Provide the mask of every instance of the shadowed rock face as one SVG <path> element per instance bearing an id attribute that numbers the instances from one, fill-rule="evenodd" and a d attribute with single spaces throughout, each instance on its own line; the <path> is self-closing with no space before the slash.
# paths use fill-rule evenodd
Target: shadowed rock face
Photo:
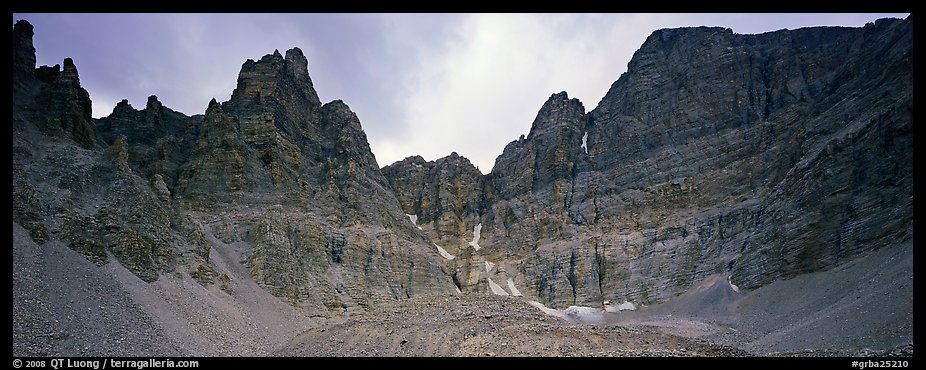
<path id="1" fill-rule="evenodd" d="M 912 238 L 912 20 L 884 19 L 861 28 L 820 27 L 753 35 L 734 34 L 730 29 L 704 27 L 656 30 L 633 56 L 626 73 L 617 80 L 596 108 L 586 114 L 581 103 L 563 93 L 552 95 L 539 112 L 529 135 L 507 145 L 490 174 L 481 178 L 482 199 L 477 218 L 460 223 L 468 227 L 482 223 L 481 258 L 510 261 L 526 286 L 520 291 L 559 307 L 575 304 L 597 306 L 604 300 L 649 303 L 663 300 L 685 290 L 692 282 L 714 273 L 729 273 L 740 288 L 751 289 L 785 278 L 830 267 L 873 250 L 897 245 Z M 423 207 L 415 202 L 435 178 L 426 176 L 435 165 L 413 157 L 383 169 L 407 212 L 414 210 L 424 231 L 436 229 L 428 215 L 446 213 L 438 206 Z M 445 203 L 460 202 L 465 198 L 447 193 Z M 467 264 L 465 254 L 453 264 Z M 443 238 L 443 233 L 428 233 L 433 238 Z"/>
<path id="2" fill-rule="evenodd" d="M 45 66 L 35 69 L 36 58 L 32 40 L 34 33 L 32 25 L 23 19 L 14 24 L 13 35 L 13 58 L 12 62 L 14 103 L 14 107 L 19 115 L 14 115 L 14 127 L 17 119 L 31 121 L 46 135 L 68 138 L 84 148 L 92 148 L 96 146 L 95 129 L 91 116 L 91 102 L 88 92 L 81 87 L 77 69 L 72 59 L 66 58 L 63 62 L 63 71 L 59 64 L 52 67 Z"/>
<path id="3" fill-rule="evenodd" d="M 81 86 L 76 66 L 70 58 L 64 60 L 63 69 L 59 66 L 34 68 L 35 50 L 32 46 L 32 27 L 25 21 L 19 21 L 14 28 L 14 80 L 22 84 L 14 84 L 13 135 L 13 219 L 26 227 L 34 241 L 40 244 L 57 237 L 95 263 L 104 264 L 112 256 L 144 281 L 155 281 L 159 274 L 177 269 L 202 272 L 202 281 L 209 282 L 211 270 L 207 263 L 210 248 L 199 229 L 171 200 L 162 177 L 141 168 L 145 166 L 123 133 L 139 137 L 145 133 L 125 129 L 113 132 L 106 130 L 98 138 L 91 112 L 90 96 Z M 158 110 L 149 104 L 148 111 Z M 151 116 L 141 112 L 140 117 Z"/>
<path id="4" fill-rule="evenodd" d="M 35 71 L 36 64 L 35 49 L 32 42 L 34 34 L 33 26 L 25 20 L 19 20 L 14 26 L 12 37 L 13 53 L 12 65 L 13 87 L 14 93 L 21 91 L 25 87 L 31 85 L 36 80 Z"/>

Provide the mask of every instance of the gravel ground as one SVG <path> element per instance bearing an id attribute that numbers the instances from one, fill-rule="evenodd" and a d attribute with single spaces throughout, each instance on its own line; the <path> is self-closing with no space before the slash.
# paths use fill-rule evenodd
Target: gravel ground
<path id="1" fill-rule="evenodd" d="M 312 329 L 302 334 L 276 354 L 286 356 L 733 356 L 751 355 L 772 356 L 913 356 L 912 315 L 912 243 L 878 251 L 830 270 L 776 282 L 753 291 L 737 291 L 725 275 L 713 275 L 670 301 L 638 310 L 604 314 L 605 325 L 571 324 L 561 319 L 546 315 L 520 298 L 474 295 L 439 298 L 419 298 L 396 303 L 367 317 Z"/>
<path id="2" fill-rule="evenodd" d="M 226 244 L 213 237 L 211 231 L 207 226 L 205 234 L 212 244 L 210 263 L 219 275 L 224 274 L 230 278 L 225 290 L 218 284 L 204 287 L 185 274 L 173 274 L 163 275 L 156 281 L 150 284 L 143 282 L 112 259 L 107 268 L 130 292 L 135 301 L 140 303 L 155 320 L 163 324 L 167 337 L 178 343 L 183 343 L 187 354 L 199 356 L 263 356 L 279 348 L 289 340 L 305 330 L 316 325 L 316 320 L 310 319 L 288 304 L 259 287 L 240 263 L 242 256 L 247 247 L 244 243 Z"/>
<path id="3" fill-rule="evenodd" d="M 520 298 L 473 294 L 448 297 L 421 297 L 393 303 L 372 314 L 345 322 L 314 328 L 300 335 L 275 355 L 284 356 L 744 356 L 746 352 L 730 347 L 709 344 L 705 341 L 680 337 L 660 332 L 652 328 L 574 324 L 546 315 Z"/>
<path id="4" fill-rule="evenodd" d="M 183 355 L 206 356 L 244 356 L 265 355 L 280 347 L 293 337 L 316 324 L 289 305 L 261 289 L 248 277 L 241 277 L 244 270 L 227 268 L 227 264 L 240 256 L 240 250 L 226 244 L 214 244 L 213 257 L 226 263 L 216 263 L 219 273 L 227 273 L 231 279 L 227 293 L 218 286 L 202 287 L 187 275 L 177 274 L 162 275 L 156 282 L 150 284 L 141 280 L 111 258 L 109 264 L 100 268 L 54 239 L 39 247 L 34 243 L 25 229 L 13 223 L 13 356 L 172 356 Z"/>
<path id="5" fill-rule="evenodd" d="M 827 271 L 803 275 L 787 280 L 778 281 L 749 292 L 734 292 L 724 276 L 714 276 L 693 287 L 687 292 L 663 304 L 644 308 L 638 311 L 606 315 L 611 323 L 657 327 L 663 332 L 709 340 L 715 343 L 733 345 L 759 355 L 842 356 L 862 356 L 913 353 L 913 247 L 911 243 L 880 250 Z"/>
<path id="6" fill-rule="evenodd" d="M 101 356 L 105 355 L 124 356 L 170 356 L 184 354 L 183 347 L 174 342 L 161 340 L 164 336 L 163 328 L 144 311 L 109 274 L 59 242 L 52 240 L 41 246 L 34 243 L 25 229 L 14 222 L 13 227 L 13 299 L 12 310 L 13 332 L 13 356 Z"/>

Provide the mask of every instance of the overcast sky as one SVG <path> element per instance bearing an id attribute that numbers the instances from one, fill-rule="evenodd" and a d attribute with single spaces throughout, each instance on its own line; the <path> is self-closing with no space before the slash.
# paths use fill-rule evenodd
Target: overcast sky
<path id="1" fill-rule="evenodd" d="M 203 113 L 210 99 L 229 100 L 243 61 L 298 45 L 309 59 L 309 72 L 322 102 L 342 99 L 359 116 L 379 165 L 384 166 L 416 153 L 431 161 L 455 151 L 468 158 L 486 174 L 506 144 L 528 132 L 538 110 L 550 95 L 563 90 L 582 101 L 587 111 L 594 109 L 612 83 L 624 72 L 632 55 L 650 33 L 661 28 L 704 25 L 728 27 L 739 33 L 755 33 L 820 25 L 861 26 L 882 17 L 904 17 L 908 14 L 14 14 L 13 20 L 26 19 L 34 25 L 38 65 L 59 65 L 66 56 L 74 59 L 84 88 L 92 95 L 94 117 L 107 116 L 118 101 L 126 98 L 137 109 L 144 108 L 148 95 L 157 95 L 164 105 L 189 115 Z"/>

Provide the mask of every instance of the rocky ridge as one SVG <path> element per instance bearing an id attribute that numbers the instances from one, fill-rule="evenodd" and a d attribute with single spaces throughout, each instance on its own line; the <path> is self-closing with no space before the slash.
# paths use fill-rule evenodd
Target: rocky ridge
<path id="1" fill-rule="evenodd" d="M 38 244 L 54 238 L 102 266 L 114 258 L 143 280 L 152 282 L 168 272 L 192 277 L 205 286 L 232 286 L 229 275 L 217 271 L 211 258 L 212 240 L 246 246 L 242 261 L 258 285 L 303 310 L 308 316 L 337 317 L 359 313 L 382 301 L 456 291 L 449 273 L 428 241 L 407 223 L 374 158 L 357 116 L 341 100 L 321 104 L 308 73 L 308 61 L 298 48 L 243 63 L 237 87 L 227 103 L 210 102 L 205 114 L 190 117 L 165 107 L 156 96 L 151 96 L 140 111 L 123 99 L 107 118 L 91 119 L 89 94 L 81 87 L 75 64 L 67 58 L 63 72 L 57 67 L 35 67 L 32 26 L 20 20 L 14 30 L 14 139 L 14 221 L 25 226 Z"/>
<path id="2" fill-rule="evenodd" d="M 743 36 L 723 28 L 699 27 L 654 31 L 600 103 L 591 112 L 565 92 L 553 94 L 541 108 L 528 134 L 508 144 L 486 176 L 457 153 L 431 162 L 415 156 L 380 169 L 356 115 L 340 100 L 322 104 L 309 77 L 307 59 L 298 47 L 244 62 L 230 101 L 210 101 L 204 114 L 190 117 L 168 108 L 152 95 L 140 111 L 123 100 L 108 117 L 92 120 L 89 94 L 82 88 L 74 62 L 36 68 L 32 26 L 21 20 L 13 28 L 13 210 L 15 259 L 55 271 L 60 266 L 39 261 L 43 245 L 55 248 L 49 255 L 70 256 L 57 246 L 65 246 L 105 269 L 139 302 L 161 302 L 150 297 L 164 294 L 160 308 L 189 303 L 168 292 L 181 286 L 186 298 L 247 318 L 262 310 L 255 302 L 270 300 L 291 326 L 263 316 L 258 322 L 281 326 L 277 332 L 255 333 L 250 320 L 233 328 L 265 346 L 231 339 L 214 317 L 194 315 L 207 334 L 196 340 L 198 353 L 222 353 L 213 339 L 249 353 L 266 353 L 313 318 L 333 319 L 289 344 L 282 354 L 296 354 L 326 341 L 325 329 L 352 337 L 386 328 L 406 328 L 415 320 L 369 317 L 368 312 L 412 312 L 427 305 L 431 314 L 455 310 L 445 321 L 487 310 L 516 319 L 501 331 L 519 330 L 542 313 L 620 312 L 616 307 L 643 307 L 665 302 L 721 275 L 735 292 L 724 290 L 725 298 L 807 273 L 833 269 L 861 256 L 912 243 L 912 19 L 884 19 L 861 28 L 820 27 Z M 485 333 L 485 322 L 462 325 L 456 333 L 483 331 L 468 341 L 432 345 L 422 331 L 405 331 L 423 340 L 321 346 L 331 354 L 444 354 L 467 355 L 535 353 L 526 340 L 499 347 L 498 332 Z M 668 344 L 665 352 L 590 343 L 580 348 L 548 343 L 558 353 L 683 355 L 692 348 L 705 355 L 744 354 L 633 328 L 612 328 L 602 332 L 608 341 L 642 338 Z M 25 320 L 14 328 L 14 343 L 38 327 L 55 338 L 36 347 L 13 346 L 21 354 L 84 353 L 66 338 L 79 326 L 61 326 L 53 316 L 41 324 L 22 312 L 45 302 L 16 299 L 13 316 Z M 188 338 L 152 323 L 190 319 L 127 305 L 147 331 Z M 25 297 L 23 289 L 55 290 L 22 267 L 14 275 L 14 297 Z M 593 329 L 555 326 L 543 329 L 560 337 L 584 338 Z M 525 296 L 523 300 L 493 300 L 484 295 Z M 526 314 L 508 304 L 543 308 Z"/>
<path id="3" fill-rule="evenodd" d="M 447 230 L 470 230 L 481 224 L 481 250 L 448 263 L 465 266 L 475 260 L 503 261 L 524 294 L 559 308 L 574 305 L 600 307 L 604 301 L 652 304 L 671 298 L 710 274 L 725 273 L 742 289 L 754 289 L 777 280 L 832 267 L 877 249 L 897 245 L 912 239 L 912 50 L 911 35 L 912 19 L 883 19 L 862 28 L 818 27 L 741 36 L 728 29 L 705 27 L 656 30 L 629 62 L 628 71 L 617 80 L 596 108 L 586 113 L 581 103 L 564 92 L 552 95 L 539 111 L 528 135 L 508 144 L 489 174 L 467 182 L 480 182 L 481 193 L 443 193 L 444 198 L 423 204 L 449 204 L 482 198 L 464 211 L 403 201 L 406 212 L 424 214 L 417 222 L 435 241 L 445 239 L 444 249 L 466 249 L 466 242 Z M 416 199 L 430 187 L 453 186 L 453 180 L 421 175 L 441 161 L 427 162 L 413 158 L 389 166 L 385 173 L 399 199 Z M 463 285 L 464 290 L 488 291 L 489 279 L 476 278 Z"/>

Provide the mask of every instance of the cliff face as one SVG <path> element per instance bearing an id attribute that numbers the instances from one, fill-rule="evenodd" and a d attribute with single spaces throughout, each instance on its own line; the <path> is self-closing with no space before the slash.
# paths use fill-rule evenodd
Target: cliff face
<path id="1" fill-rule="evenodd" d="M 71 59 L 65 59 L 63 71 L 60 66 L 35 68 L 35 49 L 31 46 L 32 28 L 26 21 L 19 21 L 14 28 L 14 80 L 21 84 L 14 83 L 13 132 L 13 219 L 28 229 L 34 242 L 43 243 L 51 239 L 60 239 L 95 263 L 105 264 L 112 256 L 140 278 L 148 282 L 156 280 L 159 274 L 174 270 L 203 272 L 204 282 L 211 277 L 212 270 L 207 264 L 210 248 L 199 229 L 171 200 L 161 176 L 130 166 L 131 148 L 124 137 L 98 136 L 91 112 L 89 94 L 81 87 L 76 66 Z"/>
<path id="2" fill-rule="evenodd" d="M 575 304 L 597 306 L 604 300 L 650 303 L 670 298 L 709 274 L 728 274 L 740 288 L 750 289 L 794 275 L 824 269 L 879 248 L 893 246 L 912 239 L 912 20 L 882 20 L 861 28 L 820 27 L 742 36 L 727 29 L 706 27 L 658 30 L 649 37 L 597 107 L 586 114 L 581 103 L 563 93 L 555 94 L 541 108 L 528 136 L 510 143 L 496 161 L 493 171 L 481 179 L 483 201 L 478 218 L 466 224 L 482 224 L 479 258 L 504 261 L 524 293 L 560 307 Z M 385 171 L 399 199 L 415 199 L 421 188 L 407 185 L 416 174 L 405 161 L 394 164 L 407 170 Z M 436 206 L 414 209 L 423 215 L 436 211 Z M 428 231 L 428 218 L 418 224 Z M 413 163 L 430 169 L 430 163 Z M 448 202 L 461 200 L 448 195 Z"/>
<path id="3" fill-rule="evenodd" d="M 450 273 L 431 243 L 407 220 L 381 172 L 357 117 L 341 100 L 321 104 L 308 73 L 308 61 L 298 48 L 244 62 L 233 97 L 225 103 L 211 101 L 204 115 L 189 117 L 165 107 L 154 95 L 140 111 L 122 100 L 108 117 L 91 120 L 89 95 L 80 86 L 75 66 L 68 58 L 63 71 L 46 67 L 35 69 L 32 26 L 21 20 L 14 29 L 14 155 L 14 221 L 24 225 L 38 244 L 54 237 L 101 265 L 113 258 L 150 283 L 166 272 L 189 276 L 206 287 L 215 284 L 233 295 L 226 266 L 217 264 L 214 252 L 241 254 L 241 263 L 258 285 L 314 316 L 351 315 L 382 301 L 456 291 Z"/>
<path id="4" fill-rule="evenodd" d="M 389 181 L 389 185 L 396 195 L 404 212 L 409 215 L 409 220 L 420 226 L 428 225 L 425 230 L 436 243 L 449 245 L 447 250 L 456 253 L 461 252 L 460 246 L 471 240 L 473 227 L 477 224 L 482 210 L 482 175 L 470 161 L 456 153 L 429 163 L 419 156 L 411 157 L 383 168 L 382 172 Z"/>
<path id="5" fill-rule="evenodd" d="M 357 117 L 343 101 L 320 102 L 309 75 L 307 59 L 298 48 L 244 62 L 230 101 L 211 101 L 203 115 L 189 117 L 167 108 L 153 95 L 139 111 L 123 100 L 108 118 L 92 120 L 89 97 L 70 58 L 61 66 L 36 68 L 32 26 L 21 20 L 13 29 L 13 216 L 38 244 L 56 238 L 100 265 L 114 258 L 146 282 L 172 272 L 235 294 L 215 253 L 233 257 L 260 287 L 315 316 L 352 315 L 387 300 L 460 291 L 529 296 L 559 308 L 570 305 L 599 306 L 605 300 L 648 304 L 672 297 L 708 275 L 723 274 L 742 289 L 750 289 L 799 274 L 831 268 L 847 260 L 912 240 L 912 20 L 882 20 L 861 28 L 820 27 L 753 35 L 706 27 L 658 30 L 649 37 L 596 108 L 590 111 L 564 92 L 552 95 L 538 113 L 528 135 L 508 144 L 487 176 L 456 154 L 430 162 L 415 156 L 380 169 Z"/>
<path id="6" fill-rule="evenodd" d="M 34 29 L 32 25 L 26 21 L 18 21 L 14 26 L 12 37 L 13 52 L 12 61 L 13 91 L 14 93 L 20 92 L 34 84 L 36 78 L 35 73 L 36 60 L 35 51 L 33 44 Z"/>
<path id="7" fill-rule="evenodd" d="M 32 42 L 34 33 L 32 25 L 21 19 L 14 26 L 12 38 L 13 49 L 12 66 L 14 125 L 16 120 L 30 120 L 45 135 L 68 138 L 84 148 L 95 148 L 95 129 L 91 116 L 91 103 L 88 92 L 81 87 L 78 71 L 73 61 L 69 57 L 63 60 L 63 70 L 59 64 L 53 67 L 43 66 L 36 69 L 35 49 Z"/>
<path id="8" fill-rule="evenodd" d="M 602 227 L 625 229 L 626 245 L 652 257 L 635 258 L 632 252 L 613 257 L 641 263 L 623 283 L 629 296 L 660 298 L 711 272 L 731 273 L 734 284 L 749 289 L 783 278 L 830 267 L 859 254 L 912 239 L 912 20 L 881 20 L 862 28 L 813 28 L 756 35 L 737 35 L 717 27 L 656 31 L 633 57 L 626 74 L 618 80 L 590 115 L 589 144 L 591 166 L 598 171 L 596 194 L 600 203 L 614 205 L 595 217 L 607 219 Z"/>
<path id="9" fill-rule="evenodd" d="M 372 153 L 357 116 L 341 100 L 320 104 L 307 70 L 307 60 L 299 49 L 290 49 L 284 58 L 279 52 L 244 63 L 232 99 L 224 103 L 211 102 L 205 114 L 190 155 L 177 174 L 177 191 L 182 203 L 197 213 L 222 243 L 250 245 L 245 262 L 255 280 L 268 291 L 312 312 L 351 313 L 364 310 L 380 300 L 406 298 L 414 295 L 452 292 L 454 287 L 448 271 L 426 239 L 407 222 Z"/>

